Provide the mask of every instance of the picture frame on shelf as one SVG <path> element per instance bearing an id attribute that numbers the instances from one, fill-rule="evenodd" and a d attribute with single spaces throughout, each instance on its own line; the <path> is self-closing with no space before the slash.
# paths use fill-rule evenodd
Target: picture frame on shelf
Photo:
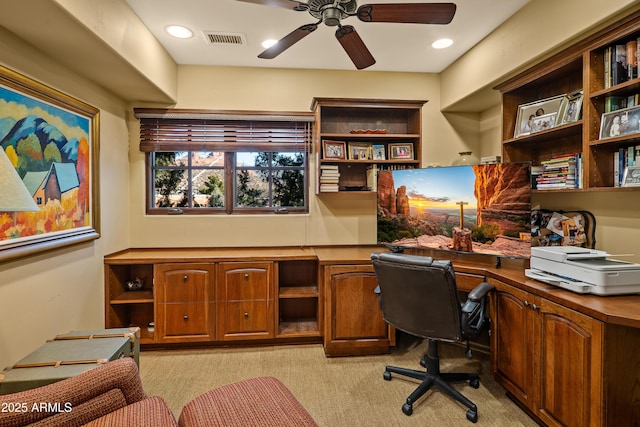
<path id="1" fill-rule="evenodd" d="M 375 144 L 373 145 L 372 146 L 372 159 L 375 160 L 386 160 L 386 149 L 385 145 L 379 144 L 381 145 Z"/>
<path id="2" fill-rule="evenodd" d="M 633 107 L 625 108 L 602 114 L 600 128 L 599 139 L 608 139 L 640 132 L 640 106 L 635 106 Z"/>
<path id="3" fill-rule="evenodd" d="M 389 156 L 390 160 L 413 160 L 414 158 L 413 147 L 413 143 L 401 143 L 403 144 L 397 143 L 399 144 L 389 144 Z"/>
<path id="4" fill-rule="evenodd" d="M 371 160 L 371 144 L 355 143 L 349 143 L 349 160 Z"/>
<path id="5" fill-rule="evenodd" d="M 323 159 L 332 160 L 346 160 L 346 143 L 342 141 L 322 140 Z"/>
<path id="6" fill-rule="evenodd" d="M 532 121 L 537 117 L 553 113 L 557 115 L 560 111 L 564 100 L 566 98 L 566 94 L 562 94 L 560 95 L 520 105 L 518 107 L 514 132 L 514 138 L 529 135 L 531 132 Z"/>
<path id="7" fill-rule="evenodd" d="M 581 90 L 567 95 L 563 101 L 561 108 L 561 116 L 560 125 L 565 124 L 572 123 L 578 121 L 581 116 L 582 111 L 583 95 L 583 91 Z"/>
<path id="8" fill-rule="evenodd" d="M 640 187 L 640 166 L 627 166 L 624 170 L 622 182 L 622 187 Z"/>
<path id="9" fill-rule="evenodd" d="M 534 117 L 531 122 L 531 127 L 530 132 L 531 134 L 542 131 L 549 130 L 555 126 L 557 115 L 557 111 L 552 113 L 546 114 Z"/>

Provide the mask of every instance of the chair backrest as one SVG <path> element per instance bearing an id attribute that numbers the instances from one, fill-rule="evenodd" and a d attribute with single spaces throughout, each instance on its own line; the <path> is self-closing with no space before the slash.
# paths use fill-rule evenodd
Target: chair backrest
<path id="1" fill-rule="evenodd" d="M 450 261 L 434 260 L 430 257 L 390 253 L 373 253 L 371 257 L 381 293 L 380 301 L 385 321 L 398 329 L 417 336 L 445 341 L 462 341 L 461 317 L 461 305 L 459 301 L 454 270 Z"/>

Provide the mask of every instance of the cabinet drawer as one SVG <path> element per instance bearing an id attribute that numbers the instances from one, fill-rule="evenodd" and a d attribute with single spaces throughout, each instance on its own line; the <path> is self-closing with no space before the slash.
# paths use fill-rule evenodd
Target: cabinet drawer
<path id="1" fill-rule="evenodd" d="M 233 301 L 246 300 L 264 300 L 273 298 L 270 291 L 270 269 L 271 265 L 267 264 L 264 268 L 260 266 L 256 266 L 235 268 L 228 268 L 223 271 L 223 279 L 219 284 L 219 300 Z"/>
<path id="2" fill-rule="evenodd" d="M 210 284 L 213 280 L 212 275 L 211 266 L 207 265 L 197 265 L 191 264 L 182 266 L 174 264 L 159 265 L 157 268 L 159 298 L 160 302 L 180 303 L 193 302 L 205 302 L 213 300 L 213 295 L 209 295 Z"/>
<path id="3" fill-rule="evenodd" d="M 165 322 L 164 329 L 164 337 L 191 335 L 208 335 L 208 319 L 207 304 L 203 303 L 181 303 L 179 304 L 161 304 L 160 307 L 163 312 L 163 318 Z"/>
<path id="4" fill-rule="evenodd" d="M 238 302 L 226 302 L 225 307 L 226 311 L 224 319 L 225 323 L 225 334 L 265 333 L 270 332 L 268 315 L 270 301 L 240 301 Z"/>
<path id="5" fill-rule="evenodd" d="M 469 292 L 482 282 L 486 280 L 485 275 L 480 275 L 468 273 L 465 273 L 455 272 L 457 289 L 464 292 Z"/>

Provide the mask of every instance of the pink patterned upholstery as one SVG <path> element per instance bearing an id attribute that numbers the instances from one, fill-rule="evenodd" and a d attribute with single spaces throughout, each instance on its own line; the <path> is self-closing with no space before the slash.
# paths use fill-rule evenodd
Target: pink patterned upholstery
<path id="1" fill-rule="evenodd" d="M 262 427 L 275 426 L 281 427 L 288 426 L 302 427 L 307 426 L 317 426 L 315 421 L 293 395 L 288 388 L 277 379 L 272 377 L 259 377 L 223 386 L 212 390 L 194 399 L 183 408 L 179 418 L 179 426 L 184 427 L 209 426 L 258 426 Z"/>
<path id="2" fill-rule="evenodd" d="M 143 389 L 137 365 L 131 358 L 123 358 L 102 365 L 71 378 L 31 390 L 0 396 L 0 406 L 19 403 L 24 411 L 0 412 L 0 427 L 34 426 L 43 427 L 73 427 L 85 425 L 92 427 L 136 427 L 140 426 L 171 427 L 179 426 L 166 403 L 161 397 L 147 397 Z M 315 422 L 287 388 L 277 378 L 262 377 L 231 384 L 209 391 L 191 401 L 183 408 L 179 421 L 180 426 L 261 426 L 295 427 L 318 426 Z M 41 404 L 45 405 L 46 410 L 42 410 Z"/>
<path id="3" fill-rule="evenodd" d="M 38 426 L 79 426 L 126 406 L 146 398 L 141 382 L 136 363 L 130 358 L 123 358 L 99 366 L 76 376 L 51 384 L 37 388 L 16 393 L 0 396 L 0 406 L 7 407 L 11 404 L 20 403 L 24 412 L 14 410 L 0 413 L 0 427 L 8 427 L 21 426 L 33 423 Z"/>

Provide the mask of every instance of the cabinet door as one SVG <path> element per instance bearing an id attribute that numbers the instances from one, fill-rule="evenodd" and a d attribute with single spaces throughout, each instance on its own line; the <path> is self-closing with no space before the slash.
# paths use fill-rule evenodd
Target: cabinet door
<path id="1" fill-rule="evenodd" d="M 528 293 L 494 280 L 489 280 L 495 287 L 495 291 L 491 293 L 490 298 L 491 308 L 490 312 L 492 328 L 491 335 L 491 367 L 493 375 L 499 382 L 521 402 L 529 407 L 533 406 L 534 392 L 534 382 L 533 377 L 535 338 L 535 313 L 530 307 L 534 303 L 532 295 Z"/>
<path id="2" fill-rule="evenodd" d="M 539 375 L 539 395 L 536 413 L 545 424 L 552 426 L 571 426 L 582 427 L 602 425 L 602 404 L 603 400 L 602 340 L 603 328 L 601 322 L 543 299 L 538 314 L 541 325 L 541 339 L 539 347 L 539 368 L 535 370 Z"/>
<path id="3" fill-rule="evenodd" d="M 213 264 L 169 263 L 169 264 L 156 264 L 154 275 L 156 287 L 156 310 L 157 314 L 156 327 L 159 342 L 185 342 L 208 341 L 215 339 L 215 317 L 214 268 Z"/>
<path id="4" fill-rule="evenodd" d="M 372 265 L 333 265 L 325 267 L 324 275 L 325 287 L 325 323 L 324 346 L 325 353 L 329 356 L 336 356 L 385 353 L 389 351 L 389 346 L 394 344 L 391 339 L 393 330 L 384 320 L 378 302 L 378 296 L 374 291 L 378 283 Z"/>
<path id="5" fill-rule="evenodd" d="M 274 302 L 274 273 L 273 262 L 230 262 L 220 264 L 218 271 L 217 296 L 218 338 L 225 340 L 236 340 L 273 338 L 275 327 Z"/>

